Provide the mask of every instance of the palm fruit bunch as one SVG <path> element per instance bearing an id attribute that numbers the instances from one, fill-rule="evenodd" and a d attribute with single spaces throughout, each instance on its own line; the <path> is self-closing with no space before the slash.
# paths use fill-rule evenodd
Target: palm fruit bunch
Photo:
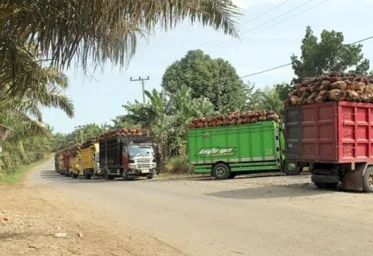
<path id="1" fill-rule="evenodd" d="M 81 144 L 75 144 L 75 145 L 70 147 L 68 150 L 71 157 L 75 157 L 80 155 L 81 151 Z"/>
<path id="2" fill-rule="evenodd" d="M 284 103 L 285 107 L 290 106 L 304 104 L 312 104 L 330 101 L 341 101 L 358 102 L 373 103 L 373 76 L 363 76 L 352 73 L 329 72 L 331 73 L 318 77 L 306 78 L 300 83 L 296 84 L 288 96 Z"/>
<path id="3" fill-rule="evenodd" d="M 92 137 L 81 145 L 81 149 L 89 148 L 90 147 L 99 141 L 99 136 L 94 136 Z"/>
<path id="4" fill-rule="evenodd" d="M 149 136 L 149 134 L 148 130 L 144 129 L 136 128 L 119 128 L 121 129 L 111 130 L 110 130 L 106 132 L 99 137 L 99 140 L 104 140 L 117 138 L 122 137 L 128 137 L 145 136 Z"/>
<path id="5" fill-rule="evenodd" d="M 226 115 L 211 116 L 198 118 L 193 119 L 189 125 L 190 129 L 198 128 L 211 127 L 228 126 L 233 125 L 238 125 L 251 123 L 255 123 L 261 121 L 272 121 L 279 122 L 279 118 L 277 114 L 273 111 L 258 110 L 258 111 L 237 112 L 233 112 Z"/>

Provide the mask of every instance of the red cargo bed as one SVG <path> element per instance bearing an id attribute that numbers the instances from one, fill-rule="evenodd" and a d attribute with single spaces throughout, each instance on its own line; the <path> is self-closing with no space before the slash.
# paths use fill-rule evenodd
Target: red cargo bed
<path id="1" fill-rule="evenodd" d="M 285 127 L 287 159 L 298 161 L 339 163 L 360 162 L 373 162 L 373 104 L 346 102 L 327 102 L 323 103 L 291 107 L 287 108 L 285 114 Z"/>

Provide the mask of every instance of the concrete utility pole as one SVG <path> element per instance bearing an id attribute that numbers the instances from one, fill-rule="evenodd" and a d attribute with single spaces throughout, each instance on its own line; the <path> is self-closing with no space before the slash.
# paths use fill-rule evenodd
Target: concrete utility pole
<path id="1" fill-rule="evenodd" d="M 142 88 L 143 102 L 145 105 L 145 81 L 150 80 L 149 76 L 146 77 L 148 78 L 144 78 L 140 77 L 138 79 L 134 79 L 131 77 L 130 76 L 130 81 L 132 82 L 137 81 L 141 81 Z"/>

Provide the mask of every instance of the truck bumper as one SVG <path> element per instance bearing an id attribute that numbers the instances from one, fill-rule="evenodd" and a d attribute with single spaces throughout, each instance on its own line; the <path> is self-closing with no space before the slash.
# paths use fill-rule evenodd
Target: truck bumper
<path id="1" fill-rule="evenodd" d="M 128 175 L 133 176 L 145 176 L 152 175 L 156 173 L 156 169 L 143 170 L 137 169 L 128 169 L 127 172 Z"/>

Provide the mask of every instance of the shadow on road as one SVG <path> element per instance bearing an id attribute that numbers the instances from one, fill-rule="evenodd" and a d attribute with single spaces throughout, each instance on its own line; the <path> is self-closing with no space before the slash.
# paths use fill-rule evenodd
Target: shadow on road
<path id="1" fill-rule="evenodd" d="M 315 187 L 309 183 L 304 184 L 295 184 L 280 186 L 264 186 L 248 188 L 234 190 L 214 192 L 205 194 L 208 196 L 231 199 L 263 199 L 278 198 L 282 198 L 289 197 L 287 198 L 300 197 L 305 197 L 323 194 L 335 192 L 335 191 L 320 190 Z"/>
<path id="2" fill-rule="evenodd" d="M 19 232 L 16 231 L 12 232 L 0 232 L 0 241 L 6 242 L 5 241 L 9 240 L 13 241 L 26 239 L 31 237 L 34 236 L 40 237 L 47 236 L 51 236 L 50 234 L 46 234 L 39 232 Z"/>
<path id="3" fill-rule="evenodd" d="M 47 180 L 56 183 L 98 183 L 119 182 L 126 182 L 137 181 L 135 180 L 125 180 L 121 178 L 119 178 L 112 180 L 106 180 L 102 178 L 94 177 L 88 180 L 81 178 L 74 179 L 71 177 L 65 177 L 65 176 L 55 172 L 55 170 L 43 170 L 40 172 L 40 176 L 43 180 Z"/>
<path id="4" fill-rule="evenodd" d="M 208 174 L 200 175 L 202 174 L 198 174 L 194 175 L 182 175 L 166 176 L 162 176 L 162 175 L 151 181 L 154 182 L 159 182 L 180 181 L 208 181 L 225 182 L 229 182 L 233 179 L 221 180 L 217 180 Z M 281 177 L 286 177 L 286 179 L 299 179 L 299 177 L 305 177 L 310 175 L 310 173 L 306 172 L 300 174 L 296 176 L 288 176 L 282 173 L 276 172 L 264 172 L 266 173 L 245 174 L 236 176 L 233 180 L 243 180 L 258 179 L 263 179 L 264 182 L 266 178 Z"/>

